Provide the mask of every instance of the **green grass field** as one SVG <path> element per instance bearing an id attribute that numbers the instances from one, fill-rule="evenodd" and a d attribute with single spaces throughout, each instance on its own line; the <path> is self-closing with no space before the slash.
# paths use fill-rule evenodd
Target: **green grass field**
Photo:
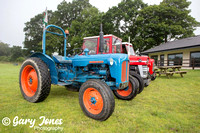
<path id="1" fill-rule="evenodd" d="M 7 132 L 15 133 L 24 132 L 40 132 L 40 130 L 35 130 L 28 125 L 30 124 L 13 126 L 13 120 L 16 115 L 21 119 L 36 119 L 35 127 L 43 121 L 39 119 L 40 116 L 44 116 L 49 119 L 62 119 L 63 125 L 42 125 L 45 127 L 63 127 L 63 131 L 59 130 L 56 132 L 105 132 L 146 132 L 187 132 L 189 133 L 200 132 L 200 70 L 187 70 L 188 72 L 182 79 L 179 75 L 175 75 L 170 79 L 168 79 L 164 76 L 159 77 L 148 86 L 144 91 L 131 101 L 126 101 L 115 99 L 115 111 L 109 119 L 103 122 L 93 120 L 85 116 L 79 105 L 78 92 L 73 92 L 67 91 L 64 87 L 52 85 L 50 94 L 46 100 L 40 103 L 30 103 L 23 99 L 20 91 L 18 82 L 20 66 L 15 66 L 11 64 L 5 64 L 1 63 L 0 66 L 0 132 L 4 133 Z M 4 117 L 9 117 L 11 120 L 11 124 L 5 127 L 1 122 Z M 46 132 L 48 131 L 42 130 Z"/>

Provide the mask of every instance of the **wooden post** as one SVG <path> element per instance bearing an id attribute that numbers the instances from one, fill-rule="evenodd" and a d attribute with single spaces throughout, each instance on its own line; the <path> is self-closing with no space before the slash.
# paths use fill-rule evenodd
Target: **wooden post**
<path id="1" fill-rule="evenodd" d="M 193 68 L 194 71 L 195 63 L 194 65 L 195 62 L 193 58 L 192 62 L 193 66 L 192 64 Z"/>

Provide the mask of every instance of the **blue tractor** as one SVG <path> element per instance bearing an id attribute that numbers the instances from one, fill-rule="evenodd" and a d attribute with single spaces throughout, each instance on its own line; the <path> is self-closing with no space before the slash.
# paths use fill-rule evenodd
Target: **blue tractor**
<path id="1" fill-rule="evenodd" d="M 83 55 L 66 55 L 67 33 L 61 28 L 57 26 L 53 25 L 48 25 L 43 32 L 43 53 L 34 53 L 28 58 L 24 61 L 22 65 L 20 70 L 19 79 L 20 89 L 23 96 L 27 101 L 35 103 L 40 102 L 46 99 L 49 94 L 51 88 L 51 84 L 53 84 L 68 87 L 74 87 L 79 88 L 79 103 L 83 111 L 87 116 L 97 120 L 103 121 L 110 117 L 114 110 L 115 104 L 114 96 L 112 90 L 118 98 L 126 100 L 130 100 L 134 98 L 137 93 L 135 88 L 135 84 L 133 80 L 133 77 L 129 75 L 129 60 L 127 54 L 106 54 L 90 55 L 88 54 L 89 50 L 86 48 Z M 54 55 L 51 57 L 47 55 L 45 50 L 46 40 L 45 41 L 47 32 L 55 35 L 64 37 L 64 56 Z M 100 40 L 101 46 L 99 51 L 103 52 L 103 33 L 101 30 L 100 35 L 101 39 Z M 54 28 L 59 29 L 61 33 L 54 32 L 47 30 Z"/>

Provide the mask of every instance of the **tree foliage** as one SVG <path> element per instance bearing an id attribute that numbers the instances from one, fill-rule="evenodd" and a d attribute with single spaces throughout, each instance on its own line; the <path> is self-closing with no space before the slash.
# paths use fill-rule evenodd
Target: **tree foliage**
<path id="1" fill-rule="evenodd" d="M 26 53 L 27 55 L 30 54 L 30 51 L 41 51 L 42 47 L 42 46 L 40 42 L 42 41 L 43 27 L 43 13 L 39 14 L 32 18 L 31 19 L 30 21 L 25 23 L 25 27 L 24 30 L 25 34 L 24 47 L 25 48 L 27 49 L 27 53 Z M 48 11 L 48 18 L 51 19 L 52 13 L 52 11 Z"/>
<path id="2" fill-rule="evenodd" d="M 82 46 L 83 38 L 87 36 L 94 36 L 99 34 L 99 28 L 101 23 L 101 19 L 102 13 L 100 13 L 98 9 L 94 7 L 89 7 L 91 8 L 85 8 L 81 13 L 81 14 L 76 20 L 72 21 L 72 25 L 70 29 L 70 36 L 71 40 L 72 48 L 75 47 L 77 48 Z"/>
<path id="3" fill-rule="evenodd" d="M 1 42 L 0 43 L 0 56 L 9 56 L 11 54 L 10 51 L 9 45 L 5 43 Z"/>
<path id="4" fill-rule="evenodd" d="M 189 37 L 194 35 L 193 32 L 198 24 L 198 23 L 194 18 L 189 15 L 190 11 L 188 8 L 191 3 L 185 0 L 162 0 L 164 1 L 159 4 L 161 5 L 155 5 L 149 6 L 141 10 L 137 21 L 137 25 L 141 25 L 139 29 L 137 37 L 135 37 L 135 42 L 140 50 L 141 51 L 146 50 L 153 47 L 165 42 L 165 43 L 172 40 L 182 38 Z"/>
<path id="5" fill-rule="evenodd" d="M 24 56 L 24 51 L 20 46 L 16 46 L 10 47 L 8 46 L 10 45 L 2 42 L 0 42 L 0 61 L 4 61 L 6 62 L 13 61 L 17 61 L 17 58 L 20 58 L 20 62 Z"/>
<path id="6" fill-rule="evenodd" d="M 195 28 L 199 23 L 195 19 L 189 15 L 190 11 L 188 8 L 191 3 L 186 0 L 164 0 L 158 5 L 151 5 L 149 6 L 141 0 L 122 0 L 118 5 L 111 8 L 105 13 L 100 12 L 97 8 L 92 6 L 89 2 L 89 0 L 74 0 L 71 2 L 62 1 L 57 7 L 57 10 L 53 12 L 49 11 L 49 24 L 53 24 L 69 30 L 70 34 L 68 38 L 68 42 L 70 42 L 72 47 L 67 50 L 80 47 L 82 45 L 82 41 L 83 37 L 90 36 L 98 35 L 100 23 L 103 23 L 104 31 L 105 34 L 113 34 L 123 39 L 123 41 L 128 41 L 128 37 L 130 37 L 135 49 L 140 51 L 140 52 L 148 49 L 158 45 L 164 42 L 170 41 L 176 39 L 188 37 L 193 36 L 193 32 Z M 41 51 L 42 39 L 42 20 L 43 16 L 42 14 L 38 14 L 28 22 L 25 25 L 24 32 L 25 30 L 25 38 L 24 45 L 28 52 L 32 50 L 37 51 Z M 57 52 L 62 55 L 64 50 L 63 42 L 63 38 L 58 38 L 47 33 L 47 42 L 46 49 L 48 54 L 55 52 Z M 60 32 L 53 29 L 49 29 L 53 31 Z"/>
<path id="7" fill-rule="evenodd" d="M 22 46 L 13 46 L 11 49 L 11 54 L 12 52 L 11 59 L 9 60 L 14 61 L 16 61 L 17 58 L 25 56 L 23 55 L 23 51 L 21 47 Z"/>

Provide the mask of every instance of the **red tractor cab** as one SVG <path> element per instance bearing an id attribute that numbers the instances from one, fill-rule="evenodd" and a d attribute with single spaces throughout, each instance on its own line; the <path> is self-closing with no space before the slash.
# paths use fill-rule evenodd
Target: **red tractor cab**
<path id="1" fill-rule="evenodd" d="M 122 48 L 122 39 L 119 38 L 113 35 L 104 35 L 104 49 L 103 54 L 116 53 L 123 53 Z M 88 53 L 91 54 L 97 54 L 101 53 L 99 51 L 99 36 L 94 36 L 90 37 L 85 37 L 84 40 L 82 48 L 84 48 L 82 49 L 88 48 L 90 52 Z"/>

